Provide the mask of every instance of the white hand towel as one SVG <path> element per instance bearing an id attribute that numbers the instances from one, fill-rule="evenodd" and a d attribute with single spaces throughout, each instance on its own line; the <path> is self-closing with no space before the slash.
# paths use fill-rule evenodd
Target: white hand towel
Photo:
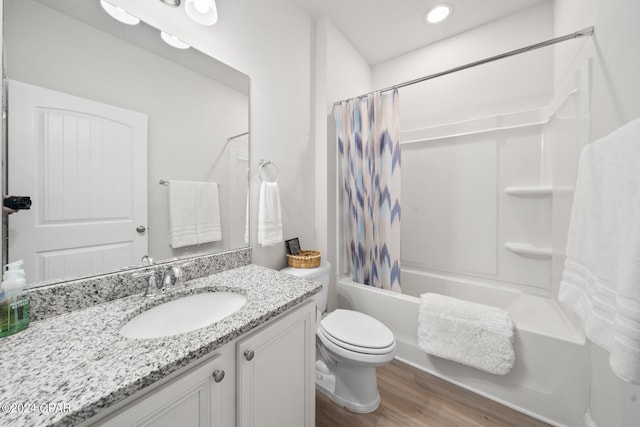
<path id="1" fill-rule="evenodd" d="M 197 218 L 196 209 L 197 205 L 198 183 L 183 181 L 172 181 L 169 182 L 169 212 L 170 234 L 170 244 L 172 248 L 177 248 L 197 244 Z"/>
<path id="2" fill-rule="evenodd" d="M 636 119 L 607 136 L 586 146 L 581 154 L 569 230 L 564 271 L 558 298 L 579 315 L 588 338 L 611 352 L 609 361 L 613 371 L 621 378 L 630 382 L 640 384 L 640 119 Z"/>
<path id="3" fill-rule="evenodd" d="M 197 206 L 196 211 L 197 222 L 196 226 L 197 230 L 197 243 L 201 244 L 209 242 L 220 241 L 222 238 L 222 233 L 220 215 L 218 183 L 204 182 L 198 184 Z"/>
<path id="4" fill-rule="evenodd" d="M 421 349 L 425 352 L 471 366 L 498 375 L 506 375 L 511 369 L 515 360 L 513 345 L 513 324 L 508 312 L 499 308 L 470 302 L 432 293 L 421 294 L 418 323 L 418 342 Z"/>
<path id="5" fill-rule="evenodd" d="M 260 192 L 258 219 L 258 243 L 263 246 L 269 246 L 283 241 L 283 231 L 281 215 L 281 209 L 278 182 L 262 182 Z"/>

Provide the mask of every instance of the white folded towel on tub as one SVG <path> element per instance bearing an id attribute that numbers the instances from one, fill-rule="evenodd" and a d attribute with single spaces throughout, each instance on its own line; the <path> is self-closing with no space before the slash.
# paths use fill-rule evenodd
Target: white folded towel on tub
<path id="1" fill-rule="evenodd" d="M 471 366 L 493 374 L 504 375 L 510 371 L 515 361 L 513 324 L 508 312 L 499 308 L 461 300 L 433 293 L 421 294 L 418 324 L 418 343 L 421 349 L 427 353 Z"/>

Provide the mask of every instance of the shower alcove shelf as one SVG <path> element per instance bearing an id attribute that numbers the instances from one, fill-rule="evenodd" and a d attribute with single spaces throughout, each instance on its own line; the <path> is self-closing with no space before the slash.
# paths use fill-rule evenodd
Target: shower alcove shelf
<path id="1" fill-rule="evenodd" d="M 521 186 L 509 186 L 504 189 L 504 193 L 510 196 L 525 198 L 532 198 L 539 199 L 552 197 L 554 193 L 572 191 L 573 189 L 569 187 L 555 187 L 551 185 L 523 185 Z M 552 247 L 536 245 L 522 242 L 505 242 L 504 247 L 514 253 L 521 256 L 543 259 L 551 259 L 553 254 Z"/>
<path id="2" fill-rule="evenodd" d="M 536 199 L 551 198 L 554 192 L 560 189 L 549 185 L 525 185 L 523 186 L 509 186 L 504 189 L 504 193 L 510 196 L 525 198 L 532 198 Z M 510 242 L 508 241 L 503 244 L 505 248 L 518 255 L 526 257 L 542 259 L 552 259 L 552 248 L 548 246 L 535 245 L 523 242 Z"/>
<path id="3" fill-rule="evenodd" d="M 504 190 L 505 193 L 512 196 L 521 197 L 544 197 L 551 196 L 555 191 L 556 193 L 563 192 L 570 192 L 574 189 L 570 187 L 557 187 L 542 185 L 537 186 L 516 186 L 506 187 Z"/>
<path id="4" fill-rule="evenodd" d="M 514 242 L 505 242 L 504 246 L 511 251 L 519 255 L 548 259 L 552 258 L 552 248 L 549 246 L 536 246 L 531 244 Z"/>

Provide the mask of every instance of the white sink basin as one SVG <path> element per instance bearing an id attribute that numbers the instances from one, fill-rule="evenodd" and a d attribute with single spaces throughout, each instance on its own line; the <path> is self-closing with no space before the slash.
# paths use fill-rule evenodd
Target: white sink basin
<path id="1" fill-rule="evenodd" d="M 120 335 L 130 338 L 154 338 L 174 335 L 195 330 L 207 326 L 232 314 L 241 308 L 246 303 L 246 298 L 242 295 L 232 292 L 210 292 L 186 296 L 154 307 L 138 315 L 125 324 L 119 331 Z"/>

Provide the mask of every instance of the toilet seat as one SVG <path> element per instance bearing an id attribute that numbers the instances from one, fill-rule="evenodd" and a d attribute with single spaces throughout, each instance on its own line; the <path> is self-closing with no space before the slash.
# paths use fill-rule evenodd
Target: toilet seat
<path id="1" fill-rule="evenodd" d="M 381 348 L 377 348 L 357 346 L 340 340 L 330 334 L 326 330 L 322 329 L 322 332 L 326 338 L 334 344 L 347 350 L 365 354 L 386 354 L 393 350 L 395 344 L 393 343 L 386 347 Z"/>
<path id="2" fill-rule="evenodd" d="M 369 365 L 370 366 L 378 366 L 388 363 L 395 355 L 396 349 L 395 342 L 382 353 L 375 354 L 370 352 L 370 349 L 364 348 L 360 348 L 356 351 L 344 347 L 330 339 L 322 327 L 316 331 L 316 335 L 324 346 L 330 353 L 333 357 L 348 364 L 355 364 L 361 366 Z"/>
<path id="3" fill-rule="evenodd" d="M 377 363 L 378 356 L 387 357 L 395 352 L 395 340 L 393 334 L 385 325 L 366 314 L 354 311 L 338 309 L 326 316 L 320 323 L 317 334 L 323 343 L 334 351 L 347 358 L 360 359 L 367 356 L 372 356 L 372 362 Z M 358 354 L 350 355 L 351 351 Z"/>
<path id="4" fill-rule="evenodd" d="M 395 343 L 393 334 L 385 325 L 372 317 L 360 312 L 349 310 L 338 309 L 325 317 L 320 323 L 321 326 L 327 335 L 339 346 L 344 344 L 345 348 L 352 347 L 359 349 L 371 349 L 371 351 L 382 350 L 387 349 Z"/>

